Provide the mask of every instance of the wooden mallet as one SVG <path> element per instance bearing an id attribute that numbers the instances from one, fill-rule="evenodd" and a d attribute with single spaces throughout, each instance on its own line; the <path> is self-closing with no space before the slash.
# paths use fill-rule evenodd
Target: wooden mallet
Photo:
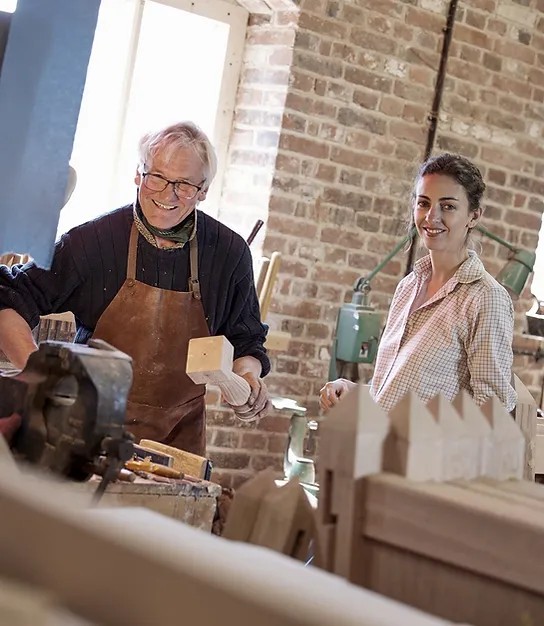
<path id="1" fill-rule="evenodd" d="M 219 387 L 226 402 L 232 406 L 239 407 L 247 404 L 251 391 L 249 383 L 243 378 L 232 371 L 234 348 L 224 335 L 191 339 L 189 342 L 186 373 L 195 383 L 200 384 L 212 383 Z"/>

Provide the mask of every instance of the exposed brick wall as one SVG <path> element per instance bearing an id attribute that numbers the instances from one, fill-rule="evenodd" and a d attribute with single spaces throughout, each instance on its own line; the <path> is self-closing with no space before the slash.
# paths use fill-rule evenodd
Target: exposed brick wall
<path id="1" fill-rule="evenodd" d="M 317 415 L 317 392 L 326 379 L 331 338 L 339 305 L 350 297 L 353 281 L 376 266 L 404 235 L 413 175 L 423 156 L 448 3 L 441 0 L 364 0 L 353 2 L 334 0 L 301 0 L 297 11 L 279 11 L 253 21 L 248 36 L 248 59 L 268 59 L 265 65 L 247 67 L 242 81 L 234 132 L 235 141 L 229 175 L 242 182 L 236 201 L 259 207 L 259 217 L 266 220 L 264 252 L 281 251 L 283 262 L 268 322 L 294 336 L 288 353 L 274 356 L 274 371 L 268 379 L 272 392 L 297 399 Z M 484 224 L 503 238 L 527 248 L 536 248 L 544 194 L 544 0 L 473 0 L 459 3 L 436 141 L 436 150 L 456 150 L 475 160 L 482 168 L 489 186 Z M 237 465 L 221 473 L 224 480 L 235 474 L 238 481 L 268 461 L 277 465 L 288 420 L 277 417 L 255 429 L 241 428 L 219 414 L 212 419 L 211 444 L 220 467 L 225 460 L 224 441 Z M 407 260 L 400 253 L 372 283 L 372 302 L 385 312 Z M 538 399 L 543 367 L 528 356 L 516 356 L 515 369 Z M 535 351 L 537 343 L 521 335 L 531 298 L 528 287 L 517 305 L 516 346 Z M 483 259 L 490 272 L 497 272 L 506 258 L 506 249 L 487 239 L 481 241 Z M 275 45 L 281 62 L 281 89 L 269 53 Z M 281 91 L 285 100 L 268 106 L 262 98 L 268 93 Z M 258 145 L 260 127 L 275 134 L 268 145 Z M 253 199 L 257 179 L 263 182 L 258 200 Z M 290 41 L 293 36 L 292 65 L 288 72 Z M 225 199 L 236 186 L 228 183 Z"/>

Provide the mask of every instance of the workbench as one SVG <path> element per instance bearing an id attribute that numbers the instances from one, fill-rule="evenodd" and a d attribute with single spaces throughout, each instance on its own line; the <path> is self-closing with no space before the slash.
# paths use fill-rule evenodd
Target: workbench
<path id="1" fill-rule="evenodd" d="M 118 481 L 109 484 L 98 505 L 100 507 L 125 506 L 146 508 L 162 514 L 207 532 L 211 532 L 213 522 L 222 488 L 218 484 L 203 480 L 196 481 L 184 479 L 170 483 L 157 482 L 138 477 L 134 482 L 126 482 Z M 99 483 L 99 478 L 93 478 L 87 482 L 73 484 L 76 491 L 84 491 L 92 495 Z"/>

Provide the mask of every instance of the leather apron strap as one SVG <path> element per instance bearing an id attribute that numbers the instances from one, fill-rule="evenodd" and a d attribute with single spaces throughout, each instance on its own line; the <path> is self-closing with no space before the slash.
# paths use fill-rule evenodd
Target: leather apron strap
<path id="1" fill-rule="evenodd" d="M 204 385 L 196 385 L 185 373 L 188 345 L 190 338 L 208 336 L 209 332 L 202 305 L 198 272 L 198 247 L 196 235 L 190 242 L 189 258 L 190 268 L 189 291 L 181 292 L 156 288 L 135 279 L 139 232 L 133 223 L 131 231 L 127 259 L 127 277 L 120 290 L 100 318 L 95 329 L 95 337 L 104 339 L 133 358 L 133 372 L 134 380 L 127 408 L 127 427 L 138 438 L 150 438 L 202 455 L 205 449 Z"/>

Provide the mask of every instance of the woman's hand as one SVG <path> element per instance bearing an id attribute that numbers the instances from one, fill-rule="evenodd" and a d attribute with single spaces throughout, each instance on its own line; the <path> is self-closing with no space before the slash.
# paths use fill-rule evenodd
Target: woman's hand
<path id="1" fill-rule="evenodd" d="M 333 406 L 337 404 L 349 391 L 357 387 L 357 384 L 347 379 L 340 378 L 330 382 L 328 382 L 320 389 L 320 406 L 323 411 L 327 411 Z"/>

